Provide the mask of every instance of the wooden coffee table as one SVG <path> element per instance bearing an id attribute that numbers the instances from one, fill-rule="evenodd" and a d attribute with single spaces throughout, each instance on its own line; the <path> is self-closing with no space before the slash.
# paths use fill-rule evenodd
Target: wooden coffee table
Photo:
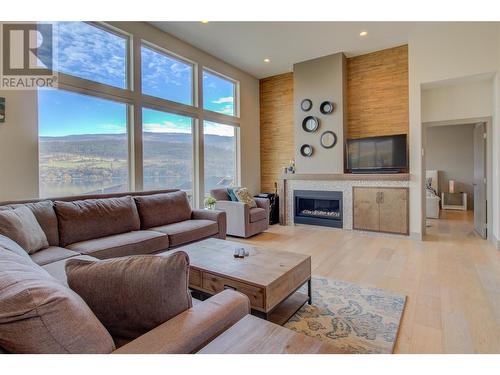
<path id="1" fill-rule="evenodd" d="M 172 251 L 185 251 L 190 257 L 190 274 L 189 287 L 203 296 L 216 294 L 226 289 L 233 289 L 245 294 L 249 297 L 253 314 L 282 325 L 306 302 L 311 303 L 311 257 L 306 255 L 260 248 L 246 245 L 241 243 L 211 238 L 182 247 Z M 234 249 L 243 247 L 248 250 L 249 256 L 242 258 L 234 258 Z M 297 290 L 307 283 L 308 294 L 301 293 Z"/>
<path id="2" fill-rule="evenodd" d="M 273 323 L 262 320 L 250 315 L 248 315 L 242 319 L 220 335 L 199 351 L 198 354 L 347 354 L 346 352 L 325 341 L 298 333 Z"/>

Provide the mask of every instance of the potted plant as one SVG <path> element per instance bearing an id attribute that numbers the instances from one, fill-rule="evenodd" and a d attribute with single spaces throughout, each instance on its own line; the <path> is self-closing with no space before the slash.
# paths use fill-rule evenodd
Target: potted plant
<path id="1" fill-rule="evenodd" d="M 206 198 L 205 197 L 204 203 L 206 208 L 213 210 L 215 207 L 216 201 L 217 203 L 216 199 L 210 196 Z"/>

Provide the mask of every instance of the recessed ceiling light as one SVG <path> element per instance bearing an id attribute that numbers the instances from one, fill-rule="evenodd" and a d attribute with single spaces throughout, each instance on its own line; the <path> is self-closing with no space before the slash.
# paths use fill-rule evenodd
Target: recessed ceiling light
<path id="1" fill-rule="evenodd" d="M 202 20 L 201 22 L 202 24 L 206 24 L 210 22 L 207 20 Z"/>
<path id="2" fill-rule="evenodd" d="M 266 63 L 269 63 L 270 61 L 270 59 L 269 58 L 265 58 L 263 61 Z"/>
<path id="3" fill-rule="evenodd" d="M 359 35 L 362 36 L 367 36 L 368 34 L 368 32 L 366 31 L 362 31 L 362 33 L 361 31 Z"/>

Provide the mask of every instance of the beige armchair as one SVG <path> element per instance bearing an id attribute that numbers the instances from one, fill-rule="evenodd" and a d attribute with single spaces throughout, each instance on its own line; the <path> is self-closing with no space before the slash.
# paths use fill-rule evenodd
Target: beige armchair
<path id="1" fill-rule="evenodd" d="M 257 208 L 250 208 L 248 204 L 240 202 L 231 201 L 226 188 L 221 189 L 215 189 L 210 191 L 211 196 L 217 200 L 216 205 L 216 209 L 225 211 L 227 218 L 227 234 L 233 236 L 242 237 L 246 238 L 262 232 L 269 228 L 269 215 L 270 203 L 268 199 L 262 198 L 254 198 L 257 204 Z"/>

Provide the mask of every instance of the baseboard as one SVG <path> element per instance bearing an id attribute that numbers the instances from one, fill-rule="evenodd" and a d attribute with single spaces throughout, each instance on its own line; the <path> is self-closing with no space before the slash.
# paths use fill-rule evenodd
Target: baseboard
<path id="1" fill-rule="evenodd" d="M 491 241 L 493 245 L 494 245 L 497 250 L 500 250 L 500 240 L 493 234 L 491 234 L 490 243 Z"/>

